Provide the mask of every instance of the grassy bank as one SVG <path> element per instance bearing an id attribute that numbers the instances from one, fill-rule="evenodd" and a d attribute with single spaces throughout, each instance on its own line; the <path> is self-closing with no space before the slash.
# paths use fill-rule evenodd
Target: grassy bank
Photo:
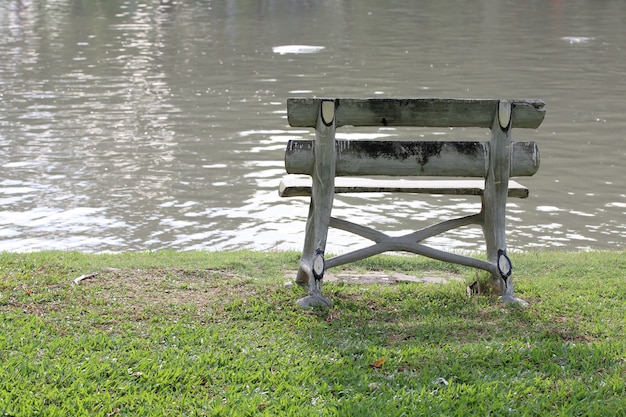
<path id="1" fill-rule="evenodd" d="M 436 269 L 466 276 L 467 283 L 433 284 L 403 283 L 388 285 L 327 284 L 324 291 L 336 303 L 332 310 L 303 311 L 293 304 L 303 290 L 284 286 L 286 271 L 297 267 L 298 253 L 172 252 L 89 255 L 71 252 L 43 252 L 32 254 L 0 254 L 0 415 L 18 416 L 309 415 L 336 416 L 491 415 L 612 416 L 626 413 L 626 252 L 575 253 L 548 253 L 515 255 L 516 293 L 531 303 L 527 308 L 506 307 L 490 296 L 467 298 L 465 285 L 473 279 L 475 271 L 428 260 L 388 256 L 357 263 L 351 269 L 391 270 L 419 274 Z M 78 285 L 72 280 L 93 272 Z"/>

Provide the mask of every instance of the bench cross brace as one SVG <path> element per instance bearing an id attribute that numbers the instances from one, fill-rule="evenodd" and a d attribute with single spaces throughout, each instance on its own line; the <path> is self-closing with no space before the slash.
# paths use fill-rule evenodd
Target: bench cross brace
<path id="1" fill-rule="evenodd" d="M 471 224 L 482 224 L 483 213 L 479 213 L 469 216 L 448 220 L 402 236 L 393 237 L 368 227 L 344 220 L 331 217 L 330 226 L 339 229 L 359 235 L 375 242 L 373 245 L 328 259 L 324 262 L 327 268 L 338 266 L 389 251 L 403 251 L 425 256 L 443 261 L 455 263 L 485 270 L 492 273 L 496 272 L 496 267 L 491 263 L 479 259 L 447 252 L 418 243 L 423 240 L 441 233 L 463 226 Z"/>

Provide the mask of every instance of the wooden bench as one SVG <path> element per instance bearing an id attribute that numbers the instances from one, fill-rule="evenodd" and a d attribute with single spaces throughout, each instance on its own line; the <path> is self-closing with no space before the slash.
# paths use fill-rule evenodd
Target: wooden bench
<path id="1" fill-rule="evenodd" d="M 539 165 L 538 146 L 533 142 L 511 142 L 511 128 L 537 128 L 544 119 L 544 101 L 534 100 L 403 99 L 340 99 L 290 98 L 287 103 L 289 124 L 293 127 L 313 127 L 316 133 L 314 140 L 290 140 L 284 157 L 287 174 L 305 174 L 304 179 L 287 176 L 280 182 L 279 193 L 281 197 L 311 196 L 303 251 L 295 283 L 308 287 L 308 296 L 297 301 L 300 306 L 332 306 L 332 302 L 321 294 L 322 281 L 325 269 L 389 251 L 405 251 L 490 272 L 504 302 L 525 302 L 515 297 L 511 274 L 512 265 L 507 253 L 505 226 L 507 197 L 527 198 L 529 189 L 508 178 L 535 175 Z M 402 236 L 394 237 L 371 228 L 331 216 L 335 193 L 394 192 L 481 196 L 481 212 L 444 221 Z M 470 127 L 489 128 L 491 133 L 489 141 L 381 140 L 335 140 L 335 129 L 344 125 L 361 126 Z M 421 243 L 424 239 L 470 224 L 481 224 L 486 244 L 486 260 L 444 251 Z M 325 249 L 329 226 L 351 232 L 373 241 L 373 245 L 325 260 Z M 370 176 L 408 177 L 379 179 L 362 178 Z M 445 179 L 414 179 L 420 177 L 449 177 Z M 460 177 L 473 177 L 478 179 L 457 179 Z"/>

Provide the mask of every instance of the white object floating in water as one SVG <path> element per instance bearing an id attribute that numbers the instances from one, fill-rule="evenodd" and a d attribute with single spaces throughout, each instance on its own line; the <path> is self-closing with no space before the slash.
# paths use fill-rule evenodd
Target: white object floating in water
<path id="1" fill-rule="evenodd" d="M 301 45 L 284 45 L 280 46 L 276 46 L 272 48 L 274 53 L 277 53 L 282 55 L 287 54 L 303 54 L 316 53 L 326 48 L 323 46 Z"/>
<path id="2" fill-rule="evenodd" d="M 566 37 L 561 37 L 561 40 L 565 41 L 571 44 L 582 44 L 587 43 L 594 39 L 593 37 L 573 36 L 564 36 Z"/>

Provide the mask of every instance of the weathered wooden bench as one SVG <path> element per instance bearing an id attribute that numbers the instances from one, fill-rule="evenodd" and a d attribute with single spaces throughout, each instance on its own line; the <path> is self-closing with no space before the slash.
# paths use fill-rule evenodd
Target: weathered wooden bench
<path id="1" fill-rule="evenodd" d="M 287 101 L 289 124 L 293 127 L 313 127 L 316 132 L 315 140 L 290 140 L 284 157 L 287 174 L 305 174 L 311 177 L 286 176 L 281 182 L 278 193 L 283 197 L 311 196 L 303 251 L 295 283 L 308 287 L 308 296 L 297 301 L 300 306 L 332 306 L 332 302 L 321 294 L 322 281 L 325 269 L 389 251 L 405 251 L 490 272 L 504 302 L 525 302 L 515 297 L 511 273 L 512 265 L 507 253 L 505 226 L 507 197 L 525 198 L 530 194 L 527 188 L 508 178 L 535 175 L 539 165 L 538 146 L 533 142 L 512 142 L 511 128 L 536 128 L 542 123 L 545 113 L 543 100 L 403 99 L 338 99 L 292 98 Z M 443 221 L 403 236 L 393 237 L 371 228 L 331 216 L 334 193 L 360 193 L 364 192 L 393 192 L 481 196 L 482 205 L 479 213 Z M 335 129 L 344 125 L 361 126 L 469 127 L 490 128 L 490 141 L 358 140 L 335 140 Z M 486 245 L 486 260 L 440 250 L 421 243 L 424 239 L 470 224 L 481 224 Z M 324 254 L 329 226 L 351 232 L 373 241 L 371 246 L 326 259 Z M 372 179 L 367 176 L 410 177 L 406 179 Z M 448 179 L 413 179 L 418 176 L 444 177 Z M 478 179 L 458 179 L 458 177 L 473 177 Z"/>

